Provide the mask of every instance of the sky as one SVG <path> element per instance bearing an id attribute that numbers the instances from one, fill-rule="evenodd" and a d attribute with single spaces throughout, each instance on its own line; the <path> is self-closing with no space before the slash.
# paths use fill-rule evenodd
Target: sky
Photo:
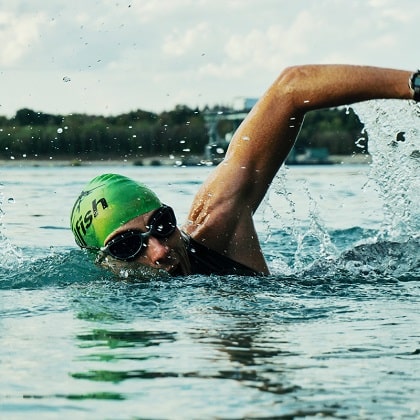
<path id="1" fill-rule="evenodd" d="M 192 108 L 217 105 L 233 106 L 239 98 L 260 96 L 285 66 L 309 63 L 336 63 L 365 64 L 414 70 L 420 66 L 420 2 L 416 0 L 116 0 L 30 0 L 0 0 L 0 115 L 11 117 L 21 108 L 29 108 L 35 111 L 56 114 L 84 113 L 98 115 L 115 115 L 139 109 L 156 112 L 174 109 L 175 105 L 186 105 Z"/>

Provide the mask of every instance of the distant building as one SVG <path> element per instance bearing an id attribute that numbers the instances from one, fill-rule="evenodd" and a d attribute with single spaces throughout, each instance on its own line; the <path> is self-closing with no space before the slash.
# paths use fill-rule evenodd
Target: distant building
<path id="1" fill-rule="evenodd" d="M 251 98 L 239 97 L 234 100 L 233 106 L 233 110 L 238 111 L 250 111 L 257 102 L 259 98 Z"/>

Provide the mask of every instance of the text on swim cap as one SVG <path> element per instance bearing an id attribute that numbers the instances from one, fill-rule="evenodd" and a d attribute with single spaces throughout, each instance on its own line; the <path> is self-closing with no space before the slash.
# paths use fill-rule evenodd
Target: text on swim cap
<path id="1" fill-rule="evenodd" d="M 108 207 L 108 203 L 104 197 L 98 200 L 94 199 L 92 202 L 91 210 L 90 208 L 85 214 L 80 216 L 76 222 L 75 229 L 75 234 L 82 245 L 87 245 L 83 238 L 86 234 L 88 229 L 91 227 L 93 220 L 99 215 L 98 206 L 100 203 L 104 211 Z"/>

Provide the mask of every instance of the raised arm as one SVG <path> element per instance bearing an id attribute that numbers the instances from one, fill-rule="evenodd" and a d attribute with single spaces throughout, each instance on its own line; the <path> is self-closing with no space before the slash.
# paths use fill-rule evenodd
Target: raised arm
<path id="1" fill-rule="evenodd" d="M 226 154 L 225 165 L 220 167 L 220 176 L 225 179 L 224 171 L 246 167 L 246 174 L 241 180 L 244 185 L 235 185 L 233 188 L 246 191 L 245 197 L 254 210 L 258 207 L 270 183 L 290 151 L 296 139 L 305 114 L 311 110 L 348 104 L 371 99 L 384 98 L 409 99 L 413 97 L 413 92 L 409 88 L 408 83 L 410 72 L 398 70 L 369 67 L 341 65 L 308 65 L 286 69 L 269 88 L 237 131 Z M 255 188 L 248 188 L 253 184 Z"/>
<path id="2" fill-rule="evenodd" d="M 348 104 L 365 100 L 384 98 L 407 99 L 413 98 L 413 92 L 409 87 L 408 82 L 411 72 L 407 71 L 363 66 L 337 65 L 308 65 L 286 68 L 268 89 L 239 127 L 232 139 L 224 160 L 214 171 L 203 185 L 194 201 L 189 218 L 190 226 L 187 230 L 192 234 L 207 241 L 215 250 L 224 251 L 232 257 L 244 261 L 247 251 L 237 251 L 237 246 L 230 246 L 234 238 L 237 243 L 255 235 L 252 221 L 252 215 L 258 207 L 275 175 L 285 160 L 297 137 L 306 112 L 311 110 Z"/>

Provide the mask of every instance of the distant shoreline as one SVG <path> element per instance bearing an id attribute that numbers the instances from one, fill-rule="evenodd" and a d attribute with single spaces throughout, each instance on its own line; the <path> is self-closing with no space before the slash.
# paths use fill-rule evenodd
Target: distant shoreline
<path id="1" fill-rule="evenodd" d="M 147 167 L 154 166 L 171 166 L 175 167 L 194 166 L 213 166 L 210 162 L 205 161 L 198 157 L 189 157 L 188 159 L 178 158 L 147 157 L 139 159 L 117 159 L 89 160 L 56 158 L 48 159 L 0 159 L 0 167 L 67 167 L 71 166 L 76 167 L 103 166 L 143 166 Z M 329 155 L 327 164 L 370 164 L 373 158 L 367 154 L 356 154 L 354 155 Z M 286 164 L 289 166 L 303 166 L 318 165 L 315 163 L 303 163 L 299 164 Z"/>

